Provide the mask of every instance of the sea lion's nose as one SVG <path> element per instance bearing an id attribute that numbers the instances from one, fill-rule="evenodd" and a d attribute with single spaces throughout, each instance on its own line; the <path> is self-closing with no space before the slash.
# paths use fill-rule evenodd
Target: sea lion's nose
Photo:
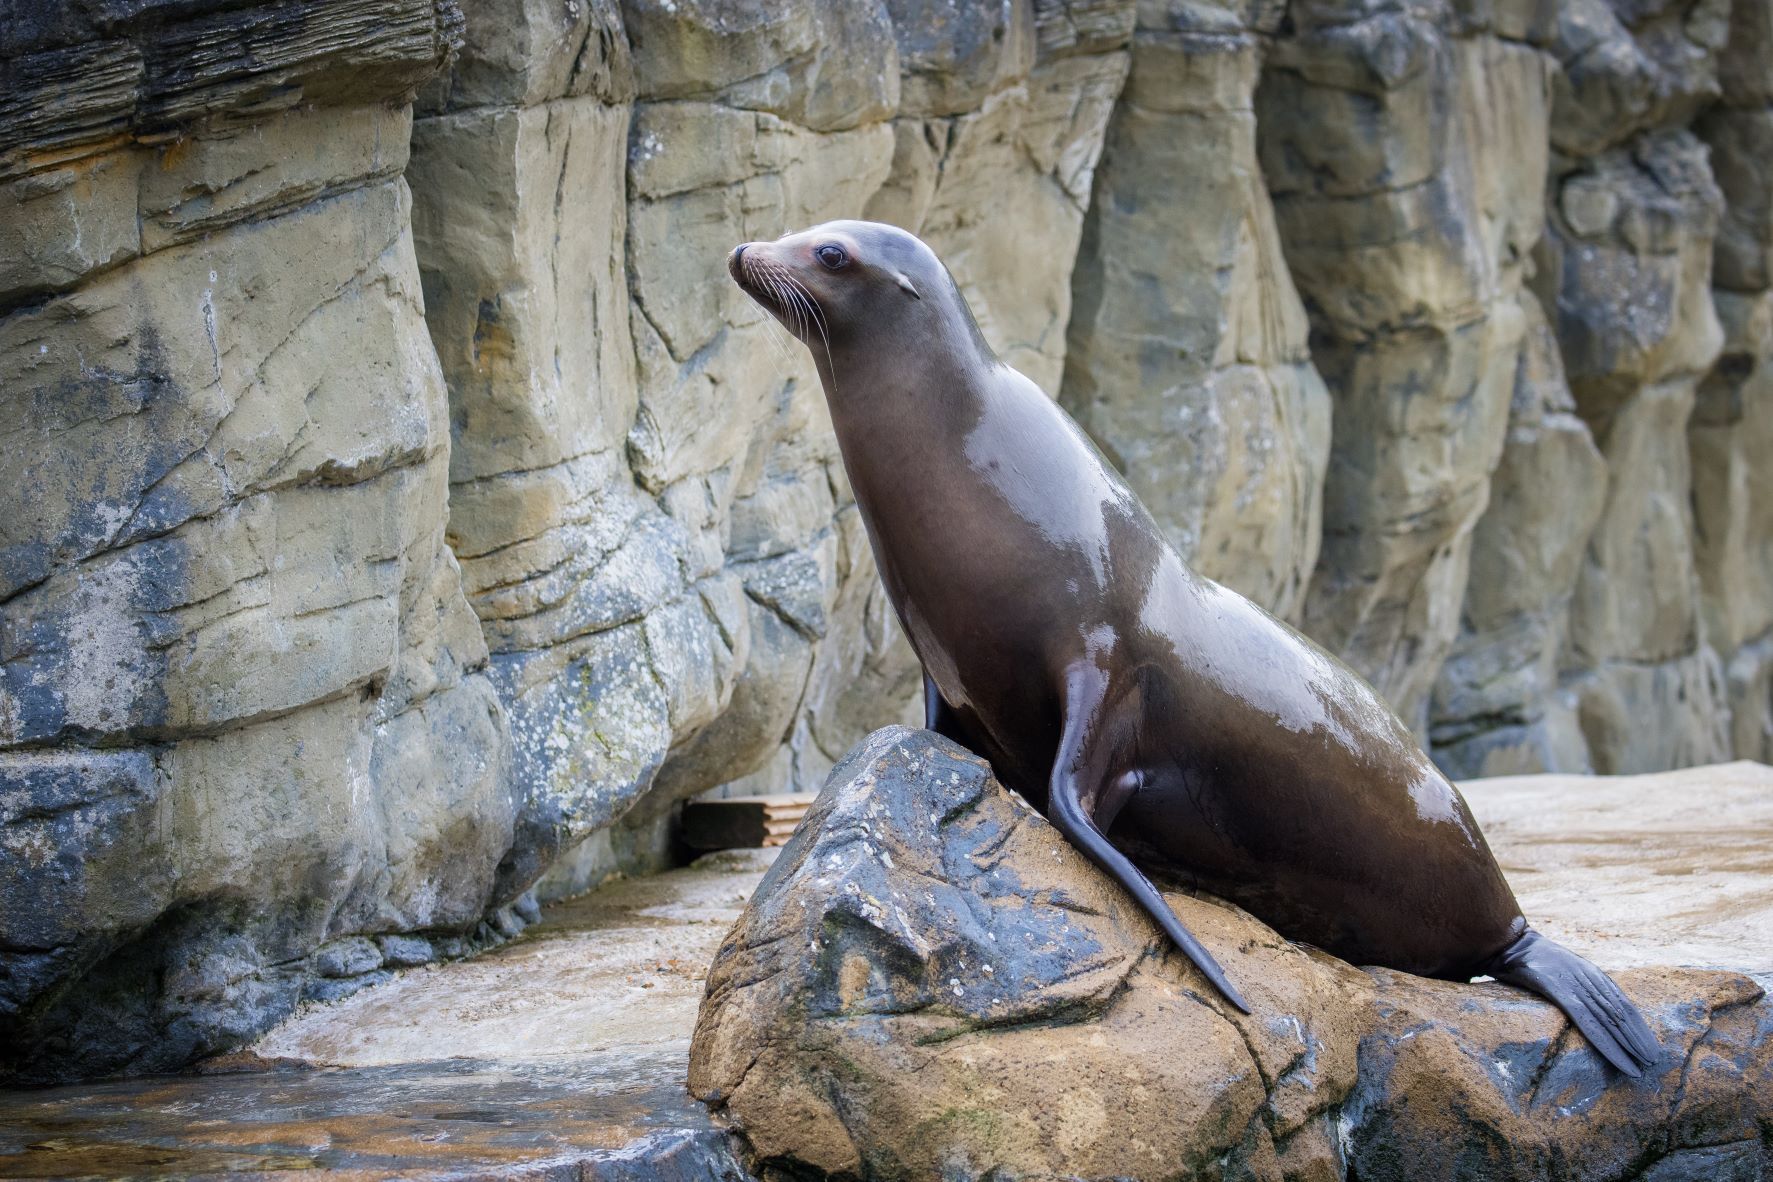
<path id="1" fill-rule="evenodd" d="M 742 258 L 751 243 L 742 243 L 734 248 L 729 256 L 728 263 L 729 272 L 735 280 L 743 279 Z"/>

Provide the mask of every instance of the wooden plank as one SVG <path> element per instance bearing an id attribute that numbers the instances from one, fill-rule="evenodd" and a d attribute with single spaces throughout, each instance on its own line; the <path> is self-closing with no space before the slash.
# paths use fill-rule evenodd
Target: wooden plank
<path id="1" fill-rule="evenodd" d="M 809 793 L 690 801 L 684 807 L 681 837 L 692 849 L 765 848 L 784 844 L 802 819 L 816 796 Z"/>

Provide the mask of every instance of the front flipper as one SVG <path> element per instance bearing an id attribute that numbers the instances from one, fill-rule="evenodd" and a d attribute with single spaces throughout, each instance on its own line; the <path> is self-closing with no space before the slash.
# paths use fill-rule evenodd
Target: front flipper
<path id="1" fill-rule="evenodd" d="M 1104 674 L 1090 662 L 1080 662 L 1067 671 L 1063 731 L 1050 780 L 1048 818 L 1072 845 L 1123 886 L 1219 992 L 1242 1013 L 1251 1013 L 1248 1003 L 1230 983 L 1218 963 L 1183 924 L 1147 877 L 1122 853 L 1107 841 L 1095 816 L 1106 794 L 1107 761 L 1112 753 L 1101 749 L 1106 745 L 1102 718 L 1107 686 Z"/>
<path id="2" fill-rule="evenodd" d="M 943 697 L 930 675 L 926 671 L 923 676 L 925 716 L 925 728 L 963 746 L 967 745 L 961 733 L 959 722 L 953 707 Z"/>

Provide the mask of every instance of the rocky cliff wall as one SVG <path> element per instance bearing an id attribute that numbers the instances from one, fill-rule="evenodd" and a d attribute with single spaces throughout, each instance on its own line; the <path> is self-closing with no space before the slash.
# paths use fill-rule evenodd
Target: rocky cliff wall
<path id="1" fill-rule="evenodd" d="M 1079 417 L 1198 566 L 1300 624 L 1372 677 L 1457 775 L 1542 769 L 1627 771 L 1773 751 L 1773 4 L 1540 2 L 1210 4 L 1168 0 L 311 0 L 275 5 L 90 1 L 0 14 L 0 798 L 0 1069 L 23 1079 L 169 1066 L 235 1044 L 300 1001 L 352 989 L 389 965 L 464 952 L 519 929 L 532 901 L 656 859 L 672 803 L 701 792 L 813 787 L 860 734 L 914 712 L 918 670 L 883 597 L 808 358 L 721 274 L 731 245 L 837 216 L 887 219 L 922 233 L 946 259 L 993 343 Z"/>

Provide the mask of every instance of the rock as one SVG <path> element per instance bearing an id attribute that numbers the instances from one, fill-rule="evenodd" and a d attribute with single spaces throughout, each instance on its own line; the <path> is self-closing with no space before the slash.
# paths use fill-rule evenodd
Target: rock
<path id="1" fill-rule="evenodd" d="M 1617 1079 L 1548 1003 L 1499 984 L 1458 985 L 1357 968 L 1288 943 L 1239 910 L 1206 898 L 1167 897 L 1251 997 L 1253 1016 L 1230 1012 L 1119 891 L 972 756 L 927 733 L 891 727 L 872 736 L 842 764 L 722 945 L 710 974 L 691 1050 L 690 1087 L 742 1132 L 763 1169 L 889 1178 L 1042 1176 L 1348 1178 L 1578 1178 L 1657 1170 L 1678 1178 L 1717 1162 L 1753 1171 L 1773 1162 L 1761 1123 L 1773 1108 L 1773 1008 L 1753 981 L 1731 973 L 1659 969 L 1621 974 L 1667 1049 L 1653 1082 Z"/>
<path id="2" fill-rule="evenodd" d="M 1700 383 L 1687 433 L 1693 476 L 1694 550 L 1707 638 L 1720 654 L 1730 715 L 1730 749 L 1740 757 L 1773 760 L 1773 589 L 1768 586 L 1773 555 L 1773 518 L 1763 484 L 1766 466 L 1758 460 L 1773 424 L 1773 214 L 1767 172 L 1773 140 L 1773 74 L 1766 65 L 1773 42 L 1773 6 L 1764 1 L 1732 5 L 1730 40 L 1719 56 L 1723 100 L 1694 125 L 1703 141 L 1725 206 L 1713 252 L 1713 299 L 1723 330 L 1723 348 L 1717 363 Z"/>
<path id="3" fill-rule="evenodd" d="M 1474 525 L 1488 503 L 1490 475 L 1500 460 L 1525 317 L 1519 303 L 1524 260 L 1541 233 L 1550 83 L 1545 58 L 1528 47 L 1490 36 L 1463 37 L 1427 16 L 1370 4 L 1297 8 L 1293 32 L 1275 42 L 1256 95 L 1257 141 L 1288 265 L 1312 319 L 1312 356 L 1332 395 L 1331 447 L 1324 493 L 1322 548 L 1302 616 L 1303 628 L 1366 675 L 1414 728 L 1425 731 L 1433 681 L 1457 634 Z"/>
<path id="4" fill-rule="evenodd" d="M 1710 164 L 1725 202 L 1714 253 L 1714 281 L 1718 287 L 1741 293 L 1761 291 L 1773 284 L 1773 183 L 1773 107 L 1743 109 L 1724 107 L 1711 110 L 1695 125 L 1695 131 L 1710 147 Z"/>
<path id="5" fill-rule="evenodd" d="M 1563 67 L 1554 75 L 1554 116 L 1549 136 L 1556 149 L 1573 156 L 1592 156 L 1616 146 L 1642 130 L 1686 122 L 1718 91 L 1718 52 L 1728 39 L 1731 4 L 1703 3 L 1683 13 L 1654 5 L 1620 5 L 1601 0 L 1579 0 L 1556 7 L 1557 15 L 1537 38 Z"/>
<path id="6" fill-rule="evenodd" d="M 521 797 L 512 846 L 502 862 L 496 896 L 501 902 L 527 889 L 564 850 L 621 816 L 661 763 L 670 740 L 669 697 L 656 680 L 644 622 L 648 614 L 694 596 L 682 573 L 684 534 L 635 487 L 621 453 L 634 411 L 636 381 L 623 268 L 627 219 L 620 188 L 603 183 L 627 158 L 634 71 L 619 10 L 613 2 L 557 8 L 472 4 L 465 13 L 472 50 L 437 87 L 413 131 L 414 240 L 425 282 L 427 313 L 449 387 L 452 423 L 450 544 L 462 563 L 465 588 L 491 650 L 492 672 L 514 734 L 513 785 Z"/>
<path id="7" fill-rule="evenodd" d="M 1711 243 L 1721 198 L 1703 163 L 1703 147 L 1688 131 L 1647 133 L 1633 144 L 1575 164 L 1555 182 L 1562 192 L 1586 187 L 1611 194 L 1611 221 L 1578 231 L 1554 203 L 1539 254 L 1537 285 L 1556 332 L 1578 411 L 1608 462 L 1608 493 L 1577 578 L 1563 677 L 1578 698 L 1578 715 L 1595 771 L 1639 771 L 1718 759 L 1729 751 L 1718 659 L 1703 625 L 1694 563 L 1686 434 L 1699 378 L 1715 363 L 1724 339 L 1710 290 Z M 1662 726 L 1645 729 L 1636 719 L 1661 718 Z"/>
<path id="8" fill-rule="evenodd" d="M 1454 777 L 1518 774 L 1551 770 L 1589 770 L 1588 744 L 1577 724 L 1574 698 L 1559 683 L 1559 668 L 1568 641 L 1570 605 L 1584 550 L 1602 511 L 1608 471 L 1586 424 L 1577 416 L 1555 340 L 1536 299 L 1524 292 L 1520 302 L 1529 322 L 1517 366 L 1504 451 L 1492 477 L 1489 504 L 1473 532 L 1469 571 L 1458 635 L 1438 676 L 1431 707 L 1432 756 Z"/>
<path id="9" fill-rule="evenodd" d="M 315 966 L 321 977 L 340 978 L 356 976 L 382 967 L 383 953 L 376 942 L 362 937 L 352 937 L 325 945 L 315 952 Z"/>
<path id="10" fill-rule="evenodd" d="M 167 851 L 156 839 L 154 816 L 168 785 L 149 753 L 142 751 L 45 751 L 8 754 L 0 768 L 0 847 L 9 865 L 25 869 L 0 881 L 0 944 L 21 951 L 0 978 L 0 1012 L 14 1013 L 155 920 L 175 894 L 175 872 Z"/>
<path id="11" fill-rule="evenodd" d="M 377 942 L 381 956 L 381 962 L 391 968 L 403 968 L 426 964 L 437 958 L 438 952 L 431 941 L 420 937 L 397 935 L 386 935 L 378 938 Z"/>
<path id="12" fill-rule="evenodd" d="M 0 358 L 0 724 L 0 911 L 5 917 L 0 1080 L 173 1068 L 247 1039 L 297 1004 L 321 944 L 358 933 L 472 925 L 485 908 L 512 830 L 505 720 L 485 674 L 486 652 L 445 540 L 448 419 L 408 230 L 406 102 L 459 35 L 454 8 L 424 3 L 299 4 L 267 14 L 218 5 L 93 5 L 5 25 L 10 71 L 0 85 L 6 137 L 0 174 L 6 240 Z"/>
<path id="13" fill-rule="evenodd" d="M 1126 36 L 1108 32 L 1094 42 L 1071 46 L 1066 54 L 1043 50 L 965 108 L 923 111 L 911 103 L 894 123 L 893 172 L 867 205 L 867 217 L 899 225 L 924 238 L 950 269 L 988 339 L 1007 363 L 1021 370 L 1051 394 L 1058 394 L 1066 349 L 1066 325 L 1071 313 L 1073 267 L 1110 114 L 1127 76 Z M 1131 4 L 1100 5 L 1098 15 L 1131 17 Z M 1022 5 L 981 5 L 1014 15 L 1029 15 Z M 1007 39 L 1033 38 L 1032 28 Z M 981 218 L 987 207 L 998 216 Z"/>
<path id="14" fill-rule="evenodd" d="M 460 38 L 459 11 L 441 0 L 377 0 L 366 4 L 308 0 L 285 7 L 269 22 L 225 3 L 168 0 L 94 0 L 71 9 L 47 8 L 13 13 L 0 37 L 0 49 L 11 66 L 0 88 L 0 174 L 9 180 L 111 152 L 119 135 L 174 140 L 182 127 L 198 120 L 245 122 L 302 106 L 367 106 L 378 101 L 404 102 L 441 65 Z"/>
<path id="15" fill-rule="evenodd" d="M 1600 1067 L 1551 1007 L 1496 987 L 1458 986 L 1374 970 L 1378 1020 L 1362 1039 L 1360 1080 L 1338 1118 L 1348 1126 L 1348 1175 L 1362 1179 L 1461 1178 L 1493 1180 L 1578 1179 L 1639 1175 L 1654 1179 L 1752 1178 L 1773 1160 L 1773 1147 L 1761 1130 L 1773 1100 L 1773 1009 L 1761 987 L 1739 975 L 1665 969 L 1621 974 L 1635 1001 L 1647 1011 L 1666 1052 L 1654 1084 L 1628 1083 Z"/>
<path id="16" fill-rule="evenodd" d="M 1135 35 L 1127 91 L 1110 124 L 1072 288 L 1074 297 L 1061 401 L 1099 444 L 1195 569 L 1296 620 L 1318 552 L 1324 471 L 1329 447 L 1329 398 L 1308 353 L 1305 312 L 1289 278 L 1257 157 L 1253 102 L 1263 29 L 1245 29 L 1231 20 L 1192 26 L 1196 5 L 1146 7 Z"/>
<path id="17" fill-rule="evenodd" d="M 352 976 L 324 977 L 309 980 L 303 984 L 301 998 L 304 1002 L 326 1004 L 336 1002 L 376 985 L 384 984 L 393 978 L 390 971 L 371 971 Z"/>
<path id="18" fill-rule="evenodd" d="M 179 1177 L 301 1170 L 422 1182 L 441 1177 L 496 1179 L 570 1178 L 587 1182 L 751 1182 L 738 1144 L 670 1079 L 681 1072 L 681 1054 L 629 1051 L 610 1056 L 550 1056 L 517 1062 L 458 1058 L 319 1070 L 297 1060 L 238 1056 L 204 1065 L 203 1073 L 105 1085 L 0 1093 L 0 1168 L 32 1176 L 168 1174 Z"/>

